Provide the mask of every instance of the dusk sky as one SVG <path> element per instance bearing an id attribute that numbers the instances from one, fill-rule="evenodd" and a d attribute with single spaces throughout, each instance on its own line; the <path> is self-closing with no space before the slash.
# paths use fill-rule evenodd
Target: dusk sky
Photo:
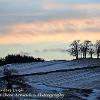
<path id="1" fill-rule="evenodd" d="M 3 57 L 9 54 L 23 54 L 30 55 L 36 57 L 40 57 L 48 60 L 55 59 L 70 59 L 71 57 L 67 54 L 65 50 L 67 49 L 69 43 L 76 39 L 85 40 L 89 39 L 89 40 L 93 41 L 100 40 L 100 0 L 0 0 L 0 57 Z"/>

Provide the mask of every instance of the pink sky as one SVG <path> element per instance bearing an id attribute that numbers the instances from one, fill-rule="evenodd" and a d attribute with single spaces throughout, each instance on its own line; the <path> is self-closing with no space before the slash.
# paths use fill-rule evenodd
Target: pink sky
<path id="1" fill-rule="evenodd" d="M 43 51 L 43 49 L 52 49 L 57 50 L 57 48 L 61 48 L 66 49 L 66 45 L 76 39 L 78 39 L 82 41 L 85 40 L 90 40 L 94 42 L 97 40 L 100 40 L 100 1 L 98 0 L 1 0 L 0 3 L 0 56 L 3 56 L 9 54 L 23 52 L 27 52 L 34 56 L 34 55 L 40 57 L 44 58 L 44 57 L 49 59 L 58 58 L 58 54 L 60 58 L 66 58 L 65 54 L 55 52 L 55 54 L 51 52 L 47 53 L 40 53 L 34 52 L 39 50 Z"/>

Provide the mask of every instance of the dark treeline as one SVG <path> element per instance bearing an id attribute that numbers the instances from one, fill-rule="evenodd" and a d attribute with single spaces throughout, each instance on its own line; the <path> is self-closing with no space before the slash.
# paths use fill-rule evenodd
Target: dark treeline
<path id="1" fill-rule="evenodd" d="M 70 49 L 68 51 L 71 55 L 76 57 L 76 59 L 80 58 L 84 58 L 84 59 L 88 57 L 93 58 L 93 56 L 96 56 L 98 59 L 100 56 L 100 40 L 98 40 L 94 43 L 90 42 L 92 41 L 86 40 L 82 42 L 79 40 L 74 40 L 70 45 Z"/>
<path id="2" fill-rule="evenodd" d="M 40 58 L 35 58 L 31 56 L 27 56 L 23 55 L 25 56 L 17 55 L 9 55 L 4 58 L 1 58 L 0 61 L 0 65 L 2 65 L 14 63 L 23 63 L 36 62 L 43 62 L 45 60 Z"/>

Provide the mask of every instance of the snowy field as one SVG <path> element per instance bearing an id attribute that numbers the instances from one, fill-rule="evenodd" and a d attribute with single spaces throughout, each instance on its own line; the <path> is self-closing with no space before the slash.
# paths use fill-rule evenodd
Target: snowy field
<path id="1" fill-rule="evenodd" d="M 19 73 L 19 75 L 28 74 L 37 73 L 44 72 L 48 72 L 60 70 L 72 69 L 79 68 L 91 67 L 95 66 L 99 66 L 100 64 L 100 60 L 98 59 L 82 59 L 84 60 L 79 60 L 65 61 L 52 61 L 38 62 L 29 63 L 21 64 L 10 64 L 3 66 L 3 67 L 7 67 L 11 69 L 12 69 L 12 68 L 17 70 Z M 2 66 L 0 69 L 1 73 L 2 72 Z"/>
<path id="2" fill-rule="evenodd" d="M 29 84 L 35 89 L 39 91 L 43 91 L 43 90 L 48 92 L 49 91 L 60 92 L 66 90 L 66 89 L 71 88 L 72 88 L 73 90 L 71 94 L 70 95 L 72 95 L 73 91 L 75 91 L 74 89 L 88 89 L 92 90 L 92 91 L 89 95 L 88 97 L 84 96 L 80 96 L 82 95 L 82 93 L 78 93 L 78 94 L 81 99 L 79 99 L 80 100 L 100 100 L 95 98 L 100 97 L 100 69 L 99 67 L 97 68 L 89 69 L 85 69 L 73 71 L 63 72 L 58 72 L 50 73 L 42 75 L 29 76 L 27 77 L 28 79 Z M 77 90 L 76 92 L 73 94 L 77 94 Z M 78 99 L 72 99 L 74 100 L 78 100 Z M 71 90 L 69 89 L 68 93 Z M 69 100 L 71 100 L 70 98 Z"/>
<path id="3" fill-rule="evenodd" d="M 26 84 L 27 84 L 31 87 L 31 91 L 33 91 L 35 90 L 39 92 L 59 92 L 71 91 L 73 92 L 72 93 L 76 95 L 77 94 L 80 99 L 74 99 L 77 100 L 100 100 L 100 92 L 100 60 L 98 59 L 84 59 L 82 60 L 63 61 L 50 61 L 40 62 L 21 64 L 10 64 L 0 67 L 1 77 L 2 75 L 2 73 L 3 67 L 7 67 L 10 69 L 15 69 L 18 71 L 18 75 L 25 75 L 26 81 L 27 79 Z M 92 91 L 92 92 L 89 93 L 89 95 L 85 96 L 81 92 L 79 93 L 75 92 L 76 90 L 74 89 L 79 89 L 78 91 L 82 89 L 88 89 Z M 73 89 L 73 91 L 71 90 L 69 89 Z M 69 95 L 69 94 L 65 93 L 67 94 L 65 95 Z M 73 93 L 74 90 L 75 93 Z M 43 74 L 38 74 L 41 73 Z M 71 100 L 70 98 L 69 100 Z M 81 69 L 78 69 L 79 68 Z"/>

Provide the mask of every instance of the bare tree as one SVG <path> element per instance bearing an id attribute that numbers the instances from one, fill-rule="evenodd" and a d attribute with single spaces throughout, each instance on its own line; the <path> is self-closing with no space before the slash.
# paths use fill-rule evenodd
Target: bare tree
<path id="1" fill-rule="evenodd" d="M 70 54 L 76 57 L 77 60 L 79 57 L 79 46 L 80 40 L 76 40 L 74 41 L 70 44 L 71 48 L 69 50 Z"/>
<path id="2" fill-rule="evenodd" d="M 94 51 L 95 52 L 93 43 L 91 42 L 89 46 L 89 48 L 88 52 L 90 56 L 90 58 L 93 58 Z"/>
<path id="3" fill-rule="evenodd" d="M 96 47 L 96 53 L 98 59 L 100 55 L 100 40 L 97 40 L 95 45 Z"/>
<path id="4" fill-rule="evenodd" d="M 91 43 L 91 41 L 87 40 L 85 40 L 81 45 L 80 50 L 81 48 L 81 53 L 83 54 L 83 58 L 86 58 L 88 50 L 89 50 L 89 47 Z"/>
<path id="5" fill-rule="evenodd" d="M 15 74 L 19 73 L 14 69 L 12 69 L 4 68 L 3 73 L 3 77 L 1 77 L 0 81 L 1 79 L 1 83 L 3 83 L 6 87 L 8 89 L 12 89 L 13 87 L 13 85 L 24 83 L 25 81 L 23 77 L 20 77 Z M 14 75 L 15 75 L 15 76 L 14 77 Z"/>

